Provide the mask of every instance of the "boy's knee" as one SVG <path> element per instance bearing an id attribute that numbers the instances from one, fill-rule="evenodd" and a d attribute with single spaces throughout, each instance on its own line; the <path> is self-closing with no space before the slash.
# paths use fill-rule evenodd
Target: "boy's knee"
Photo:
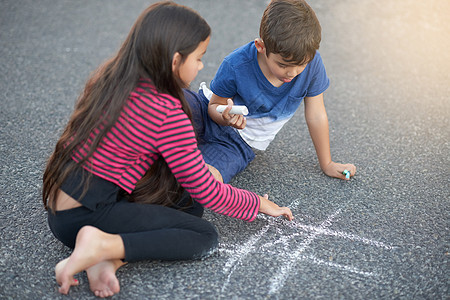
<path id="1" fill-rule="evenodd" d="M 208 164 L 207 165 L 209 169 L 209 170 L 216 180 L 217 180 L 223 183 L 223 178 L 220 172 L 214 167 Z"/>

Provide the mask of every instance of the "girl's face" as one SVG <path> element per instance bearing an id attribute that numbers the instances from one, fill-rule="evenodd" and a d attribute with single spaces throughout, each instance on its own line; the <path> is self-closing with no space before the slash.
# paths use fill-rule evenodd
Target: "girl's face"
<path id="1" fill-rule="evenodd" d="M 180 64 L 181 59 L 181 55 L 177 52 L 174 57 L 173 70 L 178 76 L 185 85 L 189 86 L 191 82 L 195 79 L 198 73 L 204 66 L 201 60 L 206 51 L 208 45 L 210 40 L 210 36 L 204 41 L 200 42 L 196 49 L 188 55 L 184 62 Z"/>

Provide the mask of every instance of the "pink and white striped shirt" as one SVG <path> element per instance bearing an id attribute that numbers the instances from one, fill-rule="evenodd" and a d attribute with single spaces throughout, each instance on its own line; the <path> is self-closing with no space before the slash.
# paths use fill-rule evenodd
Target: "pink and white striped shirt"
<path id="1" fill-rule="evenodd" d="M 170 95 L 158 93 L 148 80 L 141 80 L 136 88 L 129 97 L 116 123 L 103 139 L 85 165 L 85 169 L 100 177 L 116 184 L 129 193 L 133 191 L 137 182 L 146 172 L 158 157 L 162 155 L 178 181 L 194 200 L 218 213 L 249 221 L 253 221 L 258 212 L 260 203 L 259 197 L 254 193 L 233 187 L 215 180 L 209 171 L 197 146 L 195 135 L 191 122 L 182 109 L 180 101 Z M 78 163 L 90 148 L 87 142 L 74 153 L 73 158 Z M 100 132 L 98 128 L 91 133 L 92 138 Z"/>

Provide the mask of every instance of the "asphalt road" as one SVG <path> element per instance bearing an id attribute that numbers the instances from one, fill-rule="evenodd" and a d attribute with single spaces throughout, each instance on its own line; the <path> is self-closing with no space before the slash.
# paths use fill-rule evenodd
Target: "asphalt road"
<path id="1" fill-rule="evenodd" d="M 251 224 L 208 212 L 205 217 L 214 223 L 220 234 L 220 249 L 209 258 L 199 261 L 175 262 L 150 261 L 126 265 L 117 273 L 122 289 L 113 299 L 449 299 L 449 280 L 450 92 L 450 3 L 446 0 L 344 0 L 340 1 L 310 0 L 324 28 L 320 51 L 332 83 L 325 96 L 330 126 L 332 153 L 334 161 L 355 163 L 359 172 L 349 183 L 327 177 L 320 170 L 303 116 L 303 105 L 266 151 L 258 153 L 254 162 L 231 183 L 236 186 L 262 193 L 269 193 L 272 200 L 293 210 L 296 220 L 292 222 L 260 216 Z M 92 299 L 85 273 L 77 275 L 82 285 L 71 289 L 69 296 L 58 295 L 53 270 L 55 264 L 70 254 L 70 250 L 55 239 L 48 228 L 40 197 L 41 178 L 44 165 L 67 119 L 88 75 L 99 64 L 115 52 L 138 15 L 152 1 L 88 0 L 79 1 L 59 0 L 2 0 L 0 7 L 0 299 Z M 268 1 L 225 1 L 179 0 L 200 12 L 212 27 L 213 36 L 205 59 L 205 67 L 193 84 L 195 90 L 201 81 L 210 82 L 223 58 L 232 50 L 258 36 L 259 20 Z"/>

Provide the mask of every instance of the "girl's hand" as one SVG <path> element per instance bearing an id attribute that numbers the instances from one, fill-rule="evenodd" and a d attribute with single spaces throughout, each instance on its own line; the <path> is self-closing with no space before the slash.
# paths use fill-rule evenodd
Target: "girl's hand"
<path id="1" fill-rule="evenodd" d="M 290 221 L 292 221 L 294 217 L 291 211 L 288 207 L 280 207 L 276 204 L 269 200 L 268 199 L 268 195 L 266 194 L 263 196 L 259 196 L 260 198 L 260 205 L 259 212 L 263 213 L 270 216 L 277 217 L 282 215 L 288 219 Z"/>
<path id="2" fill-rule="evenodd" d="M 356 167 L 352 164 L 343 164 L 332 162 L 322 169 L 325 174 L 331 177 L 333 177 L 345 180 L 350 180 L 350 178 L 347 179 L 345 175 L 343 174 L 344 170 L 348 170 L 350 173 L 351 177 L 355 175 L 356 171 Z"/>
<path id="3" fill-rule="evenodd" d="M 222 118 L 224 122 L 227 126 L 230 126 L 238 129 L 242 129 L 245 128 L 246 124 L 246 120 L 245 116 L 237 114 L 229 114 L 233 104 L 233 102 L 231 99 L 227 99 L 227 103 L 228 107 L 222 112 Z"/>

